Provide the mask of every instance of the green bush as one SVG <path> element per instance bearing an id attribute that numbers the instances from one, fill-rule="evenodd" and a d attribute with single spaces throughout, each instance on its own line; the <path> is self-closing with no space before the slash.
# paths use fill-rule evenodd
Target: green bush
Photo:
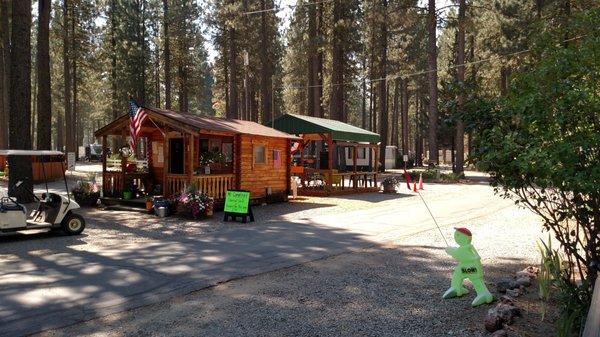
<path id="1" fill-rule="evenodd" d="M 556 280 L 561 306 L 561 318 L 558 323 L 562 328 L 575 332 L 585 318 L 585 309 L 589 304 L 597 272 L 588 272 L 589 267 L 600 264 L 600 131 L 600 38 L 589 29 L 600 26 L 600 8 L 573 16 L 567 34 L 580 37 L 566 45 L 562 42 L 566 33 L 565 27 L 553 28 L 541 34 L 531 56 L 532 62 L 514 75 L 508 95 L 499 99 L 486 99 L 472 100 L 463 117 L 473 134 L 475 150 L 470 156 L 479 168 L 490 173 L 491 183 L 500 194 L 531 210 L 541 218 L 545 229 L 552 233 L 561 246 L 567 268 L 562 269 Z"/>

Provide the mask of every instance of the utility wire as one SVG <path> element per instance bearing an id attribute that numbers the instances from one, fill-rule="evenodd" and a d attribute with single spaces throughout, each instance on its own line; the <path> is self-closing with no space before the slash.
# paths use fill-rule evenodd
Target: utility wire
<path id="1" fill-rule="evenodd" d="M 265 9 L 252 11 L 242 12 L 239 14 L 243 15 L 247 15 L 258 14 L 268 12 L 278 12 L 282 10 L 285 7 L 292 9 L 293 8 L 305 6 L 316 5 L 326 3 L 333 2 L 333 0 L 323 0 L 319 1 L 306 3 L 303 3 L 294 5 L 290 5 Z"/>
<path id="2" fill-rule="evenodd" d="M 331 84 L 331 86 L 341 86 L 355 84 L 359 82 L 365 81 L 368 83 L 372 83 L 393 80 L 399 78 L 405 78 L 423 75 L 434 72 L 438 72 L 442 70 L 448 70 L 464 66 L 469 66 L 491 61 L 497 59 L 506 58 L 530 52 L 533 50 L 531 48 L 506 54 L 495 55 L 485 59 L 457 64 L 451 65 L 444 68 L 438 68 L 429 70 L 425 70 L 406 74 L 391 75 L 384 78 L 366 79 L 361 79 L 353 81 Z M 324 84 L 322 85 L 312 85 L 308 86 L 304 85 L 303 86 L 299 85 L 283 86 L 279 88 L 283 89 L 298 89 L 323 87 L 327 86 Z M 563 40 L 562 43 L 568 42 L 583 38 L 589 34 L 585 34 L 579 36 Z"/>

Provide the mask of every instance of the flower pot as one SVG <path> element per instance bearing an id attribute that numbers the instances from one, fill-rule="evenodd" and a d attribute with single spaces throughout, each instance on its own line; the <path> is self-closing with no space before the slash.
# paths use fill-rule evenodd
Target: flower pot
<path id="1" fill-rule="evenodd" d="M 99 198 L 99 193 L 84 194 L 82 193 L 73 193 L 73 196 L 76 202 L 82 207 L 92 207 L 96 206 Z"/>
<path id="2" fill-rule="evenodd" d="M 133 192 L 131 191 L 124 191 L 123 194 L 123 199 L 125 200 L 129 200 L 133 199 Z"/>
<path id="3" fill-rule="evenodd" d="M 204 174 L 208 175 L 212 172 L 211 171 L 210 165 L 209 167 L 208 165 L 204 167 Z"/>
<path id="4" fill-rule="evenodd" d="M 213 209 L 211 208 L 207 208 L 206 211 L 206 216 L 208 217 L 212 217 L 213 215 Z"/>
<path id="5" fill-rule="evenodd" d="M 396 193 L 396 189 L 394 184 L 384 184 L 383 187 L 383 193 L 388 193 L 392 194 Z"/>
<path id="6" fill-rule="evenodd" d="M 153 204 L 152 200 L 147 200 L 145 204 L 146 208 L 147 211 L 151 211 L 153 208 Z"/>

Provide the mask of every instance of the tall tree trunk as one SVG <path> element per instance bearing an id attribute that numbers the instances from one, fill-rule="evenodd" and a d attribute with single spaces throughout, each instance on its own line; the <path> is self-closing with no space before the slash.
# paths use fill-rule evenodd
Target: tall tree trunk
<path id="1" fill-rule="evenodd" d="M 31 0 L 12 0 L 11 40 L 10 87 L 11 88 L 9 126 L 9 145 L 11 149 L 32 149 L 31 132 L 31 26 L 32 22 L 31 11 Z M 9 178 L 9 195 L 16 197 L 18 201 L 24 203 L 33 201 L 32 195 L 33 189 L 31 158 L 24 156 L 9 156 L 10 173 Z M 23 181 L 20 187 L 16 187 L 16 182 Z"/>
<path id="2" fill-rule="evenodd" d="M 428 159 L 430 164 L 438 164 L 439 160 L 437 140 L 437 125 L 438 121 L 437 100 L 438 93 L 437 80 L 437 60 L 436 15 L 436 7 L 435 0 L 428 0 L 428 7 L 427 28 L 428 32 L 428 69 L 429 103 L 429 128 L 428 133 L 429 157 Z"/>
<path id="3" fill-rule="evenodd" d="M 465 91 L 465 22 L 466 0 L 459 0 L 458 26 L 457 45 L 457 69 L 456 73 L 459 92 L 457 98 L 457 109 L 460 114 L 464 111 Z M 454 145 L 456 151 L 455 160 L 455 164 L 453 168 L 454 173 L 460 174 L 464 172 L 464 146 L 465 128 L 463 120 L 459 117 L 456 122 L 455 144 Z"/>
<path id="4" fill-rule="evenodd" d="M 315 55 L 316 59 L 316 65 L 315 74 L 316 82 L 313 90 L 315 90 L 315 112 L 317 117 L 324 117 L 324 111 L 322 103 L 323 91 L 323 53 L 320 47 Z M 317 2 L 317 16 L 316 20 L 317 26 L 317 34 L 320 40 L 323 35 L 323 29 L 324 25 L 323 16 L 323 2 Z"/>
<path id="5" fill-rule="evenodd" d="M 381 56 L 380 61 L 380 78 L 382 79 L 379 83 L 379 107 L 380 111 L 379 115 L 380 133 L 380 154 L 379 159 L 382 164 L 380 169 L 385 170 L 385 153 L 388 142 L 388 130 L 389 126 L 388 120 L 387 97 L 387 54 L 388 44 L 387 15 L 386 14 L 380 24 L 380 35 L 379 40 Z M 387 13 L 387 0 L 381 0 L 382 12 Z"/>
<path id="6" fill-rule="evenodd" d="M 410 134 L 408 110 L 409 108 L 409 99 L 408 84 L 408 80 L 404 79 L 401 83 L 402 99 L 402 103 L 401 105 L 402 109 L 401 113 L 402 117 L 402 148 L 403 154 L 409 154 L 409 134 Z"/>
<path id="7" fill-rule="evenodd" d="M 344 84 L 344 53 L 343 40 L 342 17 L 344 10 L 342 6 L 342 0 L 335 0 L 333 4 L 333 25 L 332 48 L 332 65 L 330 97 L 330 118 L 336 120 L 345 122 L 346 120 L 343 112 L 344 108 Z"/>
<path id="8" fill-rule="evenodd" d="M 63 66 L 64 88 L 64 105 L 65 127 L 65 146 L 66 152 L 74 152 L 73 143 L 73 133 L 72 108 L 71 93 L 72 95 L 71 66 L 71 56 L 70 47 L 71 43 L 70 38 L 70 21 L 71 13 L 70 9 L 71 5 L 69 0 L 63 0 Z"/>
<path id="9" fill-rule="evenodd" d="M 228 44 L 229 48 L 228 53 L 229 71 L 228 86 L 229 96 L 227 112 L 227 118 L 239 118 L 239 114 L 238 103 L 239 98 L 237 84 L 237 51 L 236 30 L 231 24 L 228 29 Z M 230 1 L 231 5 L 235 4 L 235 0 Z"/>
<path id="10" fill-rule="evenodd" d="M 366 72 L 366 54 L 364 54 L 362 60 L 362 69 L 363 75 L 361 88 L 362 92 L 362 100 L 361 105 L 362 103 L 361 114 L 361 126 L 363 129 L 367 129 L 367 114 L 366 103 L 367 99 Z"/>
<path id="11" fill-rule="evenodd" d="M 37 81 L 38 85 L 37 92 L 37 113 L 38 117 L 37 124 L 37 150 L 50 150 L 51 146 L 51 125 L 52 121 L 51 104 L 51 90 L 50 67 L 49 44 L 49 29 L 51 6 L 51 0 L 39 0 L 38 5 L 39 16 L 38 21 L 38 28 L 37 51 L 36 55 L 37 59 Z"/>
<path id="12" fill-rule="evenodd" d="M 9 111 L 10 111 L 9 107 L 10 71 L 10 48 L 9 9 L 9 0 L 0 0 L 0 149 L 4 149 L 8 148 L 8 138 Z"/>
<path id="13" fill-rule="evenodd" d="M 400 88 L 402 79 L 398 77 L 394 81 L 393 97 L 392 104 L 392 117 L 391 140 L 391 145 L 398 146 L 399 132 L 399 126 L 398 128 L 399 120 L 399 112 L 400 110 L 399 105 L 401 101 L 399 98 L 400 94 Z"/>
<path id="14" fill-rule="evenodd" d="M 169 10 L 169 0 L 163 0 L 163 18 L 164 40 L 164 69 L 165 91 L 165 109 L 170 110 L 172 105 L 171 84 L 171 63 L 170 40 L 170 32 L 169 30 L 171 18 L 171 14 Z"/>
<path id="15" fill-rule="evenodd" d="M 78 81 L 78 45 L 76 34 L 76 22 L 77 18 L 76 9 L 77 3 L 73 2 L 71 6 L 71 30 L 70 34 L 71 52 L 72 52 L 71 59 L 72 64 L 71 69 L 72 93 L 72 125 L 68 127 L 73 128 L 71 143 L 72 150 L 78 157 L 78 148 L 80 133 L 83 132 L 79 122 Z"/>
<path id="16" fill-rule="evenodd" d="M 321 36 L 322 18 L 322 6 L 317 0 L 311 0 L 311 4 L 308 7 L 308 20 L 309 24 L 308 31 L 309 36 L 308 59 L 308 111 L 309 115 L 317 117 L 323 117 L 321 104 L 322 92 L 322 53 L 319 48 L 319 41 Z"/>
<path id="17" fill-rule="evenodd" d="M 272 104 L 272 70 L 274 67 L 273 63 L 269 56 L 270 55 L 268 46 L 269 34 L 268 15 L 272 15 L 264 11 L 273 6 L 273 0 L 261 0 L 261 10 L 263 10 L 261 14 L 261 31 L 260 29 L 261 41 L 260 59 L 261 63 L 260 78 L 261 115 L 263 124 L 271 122 L 273 109 Z"/>

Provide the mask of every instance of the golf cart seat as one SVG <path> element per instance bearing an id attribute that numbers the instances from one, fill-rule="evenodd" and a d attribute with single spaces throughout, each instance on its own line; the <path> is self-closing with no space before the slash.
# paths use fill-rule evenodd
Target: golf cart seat
<path id="1" fill-rule="evenodd" d="M 0 213 L 3 213 L 9 211 L 25 211 L 24 207 L 21 205 L 6 197 L 4 197 L 0 199 Z"/>
<path id="2" fill-rule="evenodd" d="M 48 206 L 53 207 L 59 206 L 62 200 L 61 197 L 57 194 L 53 193 L 43 193 L 42 196 L 41 200 Z"/>

